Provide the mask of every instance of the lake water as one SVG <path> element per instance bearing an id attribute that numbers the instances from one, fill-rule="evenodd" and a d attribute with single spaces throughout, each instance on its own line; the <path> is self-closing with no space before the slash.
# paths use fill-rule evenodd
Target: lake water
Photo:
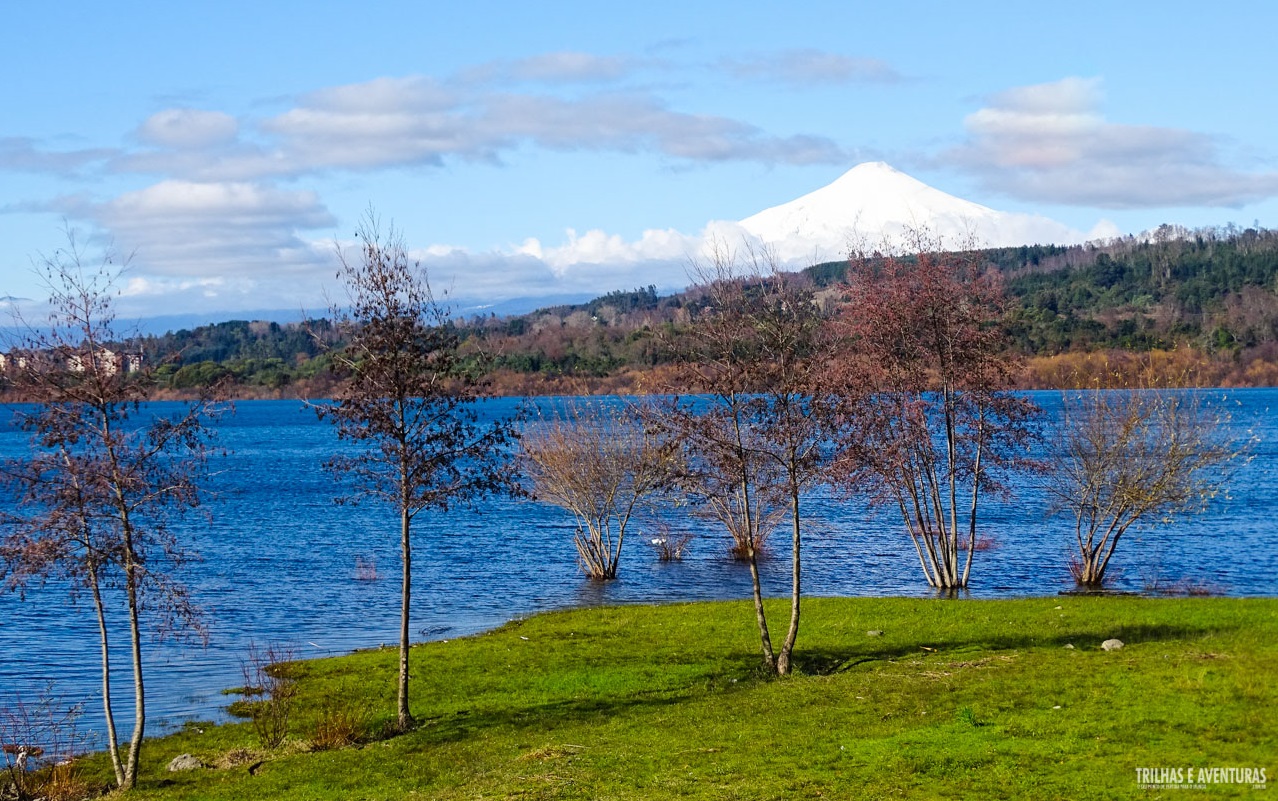
<path id="1" fill-rule="evenodd" d="M 227 700 L 221 689 L 242 684 L 239 665 L 250 641 L 288 643 L 300 658 L 398 642 L 398 516 L 379 506 L 338 506 L 332 501 L 342 488 L 320 466 L 337 443 L 332 430 L 296 401 L 241 402 L 216 424 L 220 443 L 230 454 L 214 464 L 207 519 L 195 515 L 181 525 L 182 538 L 204 558 L 182 574 L 208 618 L 208 647 L 169 640 L 146 642 L 149 733 L 190 720 L 218 719 Z M 538 611 L 584 605 L 750 597 L 748 569 L 726 558 L 726 535 L 694 520 L 674 522 L 697 535 L 683 561 L 663 564 L 638 536 L 628 540 L 618 580 L 601 584 L 582 579 L 571 542 L 574 525 L 565 511 L 534 502 L 500 499 L 473 511 L 420 515 L 415 525 L 413 629 L 421 639 L 444 639 L 474 633 Z M 1230 392 L 1233 427 L 1260 437 L 1249 462 L 1241 466 L 1230 493 L 1203 514 L 1157 530 L 1134 533 L 1115 556 L 1116 588 L 1131 590 L 1183 579 L 1235 596 L 1278 594 L 1278 437 L 1278 389 Z M 59 697 L 86 701 L 84 727 L 100 730 L 97 630 L 87 598 L 72 607 L 62 586 L 29 590 L 25 599 L 0 593 L 0 704 L 21 693 L 29 699 L 51 681 Z M 809 499 L 804 561 L 806 595 L 929 595 L 915 554 L 898 517 L 820 493 Z M 976 554 L 970 589 L 971 597 L 1047 595 L 1069 588 L 1070 520 L 1045 518 L 1042 495 L 1027 485 L 1008 501 L 990 498 L 982 513 L 982 533 L 995 539 L 995 548 Z M 131 694 L 122 626 L 116 619 L 116 698 L 123 735 L 131 725 Z M 761 566 L 766 592 L 788 595 L 787 536 L 779 531 L 774 555 Z M 28 451 L 28 436 L 11 428 L 9 408 L 0 407 L 0 458 L 19 457 Z M 1059 408 L 1058 392 L 1030 393 L 1051 417 Z M 516 399 L 485 403 L 486 413 L 507 414 L 518 406 Z M 359 560 L 376 566 L 378 580 L 361 580 L 355 567 Z"/>

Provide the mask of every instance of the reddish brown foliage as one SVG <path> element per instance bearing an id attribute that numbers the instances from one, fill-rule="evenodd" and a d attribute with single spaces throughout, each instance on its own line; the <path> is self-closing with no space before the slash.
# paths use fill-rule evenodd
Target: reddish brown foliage
<path id="1" fill-rule="evenodd" d="M 966 586 L 977 539 L 979 501 L 983 492 L 1000 489 L 999 473 L 1022 465 L 1020 454 L 1028 435 L 1027 421 L 1036 410 L 1029 402 L 1008 394 L 1017 365 L 1008 357 L 999 323 L 1004 298 L 996 275 L 980 270 L 975 259 L 927 250 L 914 256 L 865 259 L 853 263 L 844 307 L 836 327 L 844 344 L 840 360 L 830 368 L 837 375 L 843 404 L 844 448 L 834 474 L 848 491 L 868 491 L 875 501 L 898 506 L 930 585 L 946 589 Z M 968 554 L 960 566 L 960 549 Z"/>

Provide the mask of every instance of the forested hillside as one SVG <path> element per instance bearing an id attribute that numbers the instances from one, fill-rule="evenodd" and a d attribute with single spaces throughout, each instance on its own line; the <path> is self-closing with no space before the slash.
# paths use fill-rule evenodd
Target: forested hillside
<path id="1" fill-rule="evenodd" d="M 1071 351 L 1113 348 L 1140 351 L 1192 346 L 1213 352 L 1243 349 L 1278 340 L 1278 230 L 1215 228 L 1192 231 L 1162 226 L 1145 241 L 1130 237 L 1101 245 L 1019 247 L 985 250 L 982 258 L 1004 274 L 1006 291 L 1016 302 L 1006 326 L 1021 353 L 1028 355 L 1045 355 Z M 846 265 L 838 261 L 809 268 L 808 272 L 818 284 L 831 285 L 842 279 Z"/>
<path id="2" fill-rule="evenodd" d="M 293 324 L 282 326 L 274 322 L 233 320 L 226 322 L 144 338 L 138 343 L 146 359 L 157 368 L 156 376 L 163 387 L 178 390 L 189 390 L 210 386 L 218 382 L 277 390 L 296 383 L 320 380 L 326 371 L 328 349 L 339 343 L 328 320 L 312 321 L 305 325 Z"/>
<path id="3" fill-rule="evenodd" d="M 1102 351 L 1121 363 L 1122 355 L 1174 353 L 1161 361 L 1191 367 L 1205 382 L 1237 384 L 1278 384 L 1278 231 L 1233 227 L 1187 230 L 1163 226 L 1147 237 L 1068 247 L 1036 246 L 985 250 L 980 258 L 1003 274 L 1010 307 L 1004 324 L 1013 348 L 1031 361 L 1026 386 L 1048 384 L 1064 367 Z M 508 392 L 563 392 L 585 388 L 627 390 L 634 387 L 633 377 L 657 370 L 666 362 L 665 347 L 689 318 L 684 308 L 696 294 L 661 296 L 651 287 L 615 291 L 584 304 L 556 306 L 513 317 L 480 316 L 454 321 L 468 356 Z M 327 320 L 303 324 L 233 321 L 146 338 L 137 343 L 165 388 L 183 393 L 221 380 L 243 395 L 323 393 L 329 384 L 326 352 L 342 342 Z M 804 271 L 830 302 L 837 302 L 847 263 L 830 261 Z"/>
<path id="4" fill-rule="evenodd" d="M 1163 232 L 1162 241 L 1144 242 L 1124 241 L 1102 248 L 1075 248 L 1023 258 L 1013 253 L 999 265 L 1008 274 L 1008 292 L 1020 300 L 1021 310 L 1008 327 L 1021 349 L 1029 354 L 1104 347 L 1144 350 L 1189 345 L 1212 351 L 1234 351 L 1278 340 L 1278 232 L 1252 229 L 1241 231 L 1212 229 L 1196 232 Z"/>

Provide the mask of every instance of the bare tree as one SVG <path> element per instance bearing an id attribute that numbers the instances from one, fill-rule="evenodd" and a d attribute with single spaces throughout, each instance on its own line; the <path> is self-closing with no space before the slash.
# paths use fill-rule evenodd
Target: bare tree
<path id="1" fill-rule="evenodd" d="M 1061 419 L 1051 440 L 1051 469 L 1048 490 L 1057 510 L 1072 515 L 1078 556 L 1070 567 L 1079 586 L 1100 590 L 1119 542 L 1130 528 L 1168 522 L 1173 516 L 1201 512 L 1224 488 L 1230 475 L 1229 466 L 1242 450 L 1231 434 L 1227 414 L 1212 406 L 1201 389 L 1139 389 L 1081 390 L 1064 393 Z"/>
<path id="2" fill-rule="evenodd" d="M 348 347 L 334 355 L 333 363 L 344 381 L 332 404 L 317 405 L 319 415 L 335 424 L 338 437 L 361 446 L 355 454 L 334 456 L 327 465 L 335 474 L 355 482 L 355 492 L 347 500 L 374 499 L 398 510 L 402 563 L 400 646 L 397 715 L 401 730 L 412 726 L 408 692 L 413 520 L 424 510 L 446 511 L 513 487 L 513 468 L 506 455 L 514 433 L 508 420 L 481 421 L 475 409 L 481 389 L 458 356 L 458 337 L 445 308 L 435 299 L 423 268 L 411 260 L 401 237 L 393 227 L 383 234 L 371 211 L 356 233 L 359 255 L 352 260 L 341 250 L 338 277 L 345 285 L 348 307 L 334 307 L 332 314 L 348 337 Z"/>
<path id="3" fill-rule="evenodd" d="M 211 410 L 205 402 L 192 403 L 176 415 L 164 416 L 143 405 L 153 386 L 150 370 L 131 363 L 114 326 L 112 302 L 115 273 L 108 258 L 95 269 L 86 269 L 73 235 L 68 233 L 68 248 L 54 252 L 43 264 L 50 295 L 49 328 L 29 333 L 15 377 L 19 390 L 37 405 L 17 412 L 17 423 L 32 435 L 31 456 L 5 464 L 4 479 L 22 511 L 6 520 L 9 530 L 0 543 L 0 569 L 9 588 L 21 590 L 33 581 L 59 575 L 90 591 L 99 627 L 103 701 L 110 755 L 119 787 L 135 787 L 145 727 L 145 701 L 141 633 L 144 614 L 164 631 L 204 632 L 186 587 L 175 580 L 174 572 L 189 556 L 170 527 L 172 518 L 199 505 L 211 433 L 203 423 Z M 112 707 L 109 633 L 105 609 L 116 590 L 127 610 L 134 691 L 134 725 L 126 758 L 121 759 Z"/>
<path id="4" fill-rule="evenodd" d="M 525 475 L 530 479 L 534 496 L 564 508 L 574 515 L 578 523 L 574 541 L 582 570 L 592 579 L 615 579 L 628 525 L 643 505 L 669 484 L 674 461 L 674 445 L 653 431 L 645 430 L 641 414 L 629 405 L 607 407 L 598 402 L 570 403 L 563 414 L 530 422 L 521 438 Z"/>
<path id="5" fill-rule="evenodd" d="M 915 234 L 920 251 L 911 257 L 879 257 L 854 259 L 840 324 L 845 352 L 835 367 L 843 401 L 842 455 L 834 472 L 845 489 L 855 492 L 868 490 L 875 501 L 898 507 L 929 585 L 946 590 L 967 587 L 976 546 L 980 500 L 985 493 L 1003 489 L 999 474 L 1028 465 L 1022 451 L 1030 435 L 1028 423 L 1037 410 L 1031 403 L 1008 392 L 1015 367 L 1005 348 L 998 325 L 1004 299 L 996 275 L 983 270 L 972 254 L 945 254 L 923 234 Z"/>
<path id="6" fill-rule="evenodd" d="M 730 532 L 751 571 L 754 604 L 765 670 L 780 675 L 789 674 L 800 621 L 802 586 L 802 497 L 805 490 L 820 481 L 828 455 L 829 417 L 823 380 L 825 364 L 823 314 L 801 276 L 779 272 L 770 253 L 747 249 L 739 255 L 719 244 L 707 262 L 693 265 L 697 287 L 691 326 L 679 335 L 680 382 L 701 396 L 667 403 L 662 415 L 663 423 L 684 446 L 687 459 L 683 485 Z M 763 602 L 758 563 L 763 539 L 788 516 L 791 522 L 791 603 L 789 624 L 780 649 L 774 651 Z"/>

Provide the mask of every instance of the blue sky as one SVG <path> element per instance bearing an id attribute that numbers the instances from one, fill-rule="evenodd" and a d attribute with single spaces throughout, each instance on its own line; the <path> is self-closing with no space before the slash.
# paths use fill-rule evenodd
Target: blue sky
<path id="1" fill-rule="evenodd" d="M 825 185 L 859 162 L 881 159 L 939 189 L 1002 210 L 1042 214 L 1085 232 L 1105 220 L 1130 233 L 1159 225 L 1278 224 L 1278 187 L 1276 8 L 1267 3 L 807 3 L 792 9 L 773 3 L 322 3 L 292 2 L 10 4 L 0 69 L 0 296 L 42 297 L 32 265 L 64 244 L 62 226 L 75 228 L 92 261 L 107 246 L 129 261 L 119 304 L 127 315 L 321 307 L 332 286 L 335 242 L 347 240 L 369 207 L 399 228 L 439 285 L 468 300 L 680 284 L 687 257 L 713 220 L 737 220 Z"/>

